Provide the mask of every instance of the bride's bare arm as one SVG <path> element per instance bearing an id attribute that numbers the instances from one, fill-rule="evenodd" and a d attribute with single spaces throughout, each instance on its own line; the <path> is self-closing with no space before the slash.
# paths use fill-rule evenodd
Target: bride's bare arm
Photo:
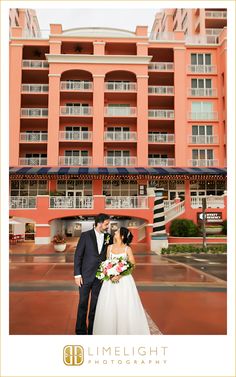
<path id="1" fill-rule="evenodd" d="M 108 259 L 110 255 L 111 247 L 111 246 L 110 244 L 107 248 L 106 258 Z"/>
<path id="2" fill-rule="evenodd" d="M 131 248 L 129 247 L 127 247 L 127 248 L 126 252 L 127 250 L 128 259 L 131 263 L 135 265 L 135 261 L 133 253 Z"/>

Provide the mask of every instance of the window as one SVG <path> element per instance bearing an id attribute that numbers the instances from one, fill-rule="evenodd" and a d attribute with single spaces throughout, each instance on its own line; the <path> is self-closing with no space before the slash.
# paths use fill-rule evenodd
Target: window
<path id="1" fill-rule="evenodd" d="M 213 108 L 213 103 L 211 102 L 192 102 L 191 105 L 191 119 L 214 119 L 215 113 L 214 115 Z"/>
<path id="2" fill-rule="evenodd" d="M 168 158 L 168 155 L 166 154 L 161 154 L 151 153 L 153 154 L 149 154 L 148 157 L 149 158 Z"/>
<path id="3" fill-rule="evenodd" d="M 13 196 L 29 196 L 44 195 L 48 195 L 48 181 L 46 180 L 21 180 L 23 181 L 12 180 L 10 183 L 10 195 Z"/>
<path id="4" fill-rule="evenodd" d="M 113 180 L 115 181 L 107 180 L 109 181 L 104 180 L 103 183 L 103 195 L 108 196 L 137 196 L 138 194 L 138 186 L 137 181 L 133 180 Z"/>
<path id="5" fill-rule="evenodd" d="M 196 136 L 200 135 L 207 136 L 212 136 L 213 134 L 213 126 L 211 125 L 193 125 L 192 128 L 192 135 Z"/>
<path id="6" fill-rule="evenodd" d="M 63 153 L 65 153 L 64 155 L 69 157 L 73 157 L 88 156 L 88 151 L 84 150 L 67 150 Z"/>
<path id="7" fill-rule="evenodd" d="M 47 156 L 47 154 L 43 153 L 26 153 L 25 157 L 28 158 L 34 157 L 39 158 L 46 158 Z"/>
<path id="8" fill-rule="evenodd" d="M 128 132 L 130 131 L 129 127 L 119 127 L 113 126 L 115 127 L 108 127 L 107 130 L 109 132 Z"/>
<path id="9" fill-rule="evenodd" d="M 197 89 L 212 88 L 212 80 L 210 79 L 204 79 L 198 78 L 200 79 L 196 78 L 198 79 L 191 79 L 191 88 L 194 89 L 196 88 Z"/>
<path id="10" fill-rule="evenodd" d="M 212 160 L 213 158 L 213 150 L 211 149 L 193 149 L 192 152 L 192 159 L 203 160 L 208 160 L 208 159 Z"/>
<path id="11" fill-rule="evenodd" d="M 108 157 L 128 157 L 130 156 L 130 152 L 129 151 L 121 150 L 111 150 L 113 151 L 108 151 L 107 154 Z"/>
<path id="12" fill-rule="evenodd" d="M 195 54 L 191 54 L 191 65 L 211 65 L 211 54 L 197 54 L 193 53 Z"/>

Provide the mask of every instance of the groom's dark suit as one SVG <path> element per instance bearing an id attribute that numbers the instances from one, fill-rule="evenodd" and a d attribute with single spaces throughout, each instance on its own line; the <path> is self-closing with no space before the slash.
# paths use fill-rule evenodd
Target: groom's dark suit
<path id="1" fill-rule="evenodd" d="M 107 246 L 112 243 L 112 238 L 110 234 L 106 233 L 104 235 L 104 240 L 101 253 L 99 254 L 96 236 L 94 229 L 84 232 L 83 232 L 77 245 L 74 258 L 74 276 L 81 275 L 83 280 L 83 284 L 79 289 L 80 297 L 77 316 L 76 329 L 76 334 L 92 334 L 96 306 L 98 297 L 101 287 L 101 281 L 96 278 L 96 274 L 99 264 L 106 259 Z M 89 316 L 89 325 L 87 331 L 86 321 L 88 306 L 88 301 L 90 292 L 91 290 L 91 298 Z"/>

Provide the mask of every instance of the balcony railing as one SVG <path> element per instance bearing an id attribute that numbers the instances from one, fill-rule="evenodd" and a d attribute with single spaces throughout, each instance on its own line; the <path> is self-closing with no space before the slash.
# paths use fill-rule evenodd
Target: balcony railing
<path id="1" fill-rule="evenodd" d="M 191 207 L 194 208 L 202 208 L 202 199 L 205 198 L 206 198 L 207 208 L 223 208 L 225 207 L 224 200 L 224 195 L 220 196 L 207 196 L 195 197 L 191 197 Z"/>
<path id="2" fill-rule="evenodd" d="M 218 160 L 210 159 L 191 159 L 193 160 L 189 160 L 189 166 L 196 167 L 211 167 L 215 166 L 215 167 L 219 166 L 219 162 Z"/>
<path id="3" fill-rule="evenodd" d="M 188 65 L 188 71 L 192 73 L 201 74 L 199 73 L 208 74 L 215 74 L 216 72 L 216 66 L 214 65 Z"/>
<path id="4" fill-rule="evenodd" d="M 19 165 L 22 166 L 42 166 L 47 165 L 47 158 L 45 157 L 26 157 L 22 158 L 19 158 Z"/>
<path id="5" fill-rule="evenodd" d="M 215 121 L 213 120 L 218 120 L 218 112 L 190 112 L 189 115 L 189 119 L 192 120 L 210 120 Z"/>
<path id="6" fill-rule="evenodd" d="M 127 83 L 117 82 L 106 82 L 105 85 L 105 91 L 135 91 L 137 90 L 137 86 L 136 83 L 132 82 Z"/>
<path id="7" fill-rule="evenodd" d="M 49 66 L 49 62 L 45 60 L 23 60 L 22 63 L 22 68 L 29 68 L 42 69 L 47 68 L 48 70 Z"/>
<path id="8" fill-rule="evenodd" d="M 122 131 L 120 132 L 108 131 L 104 133 L 104 140 L 107 141 L 136 141 L 137 139 L 137 134 L 136 132 Z"/>
<path id="9" fill-rule="evenodd" d="M 155 71 L 167 71 L 171 70 L 171 72 L 174 68 L 174 63 L 166 62 L 152 62 L 154 63 L 149 63 L 148 68 L 148 70 Z"/>
<path id="10" fill-rule="evenodd" d="M 227 18 L 227 11 L 205 11 L 205 17 L 208 18 Z"/>
<path id="11" fill-rule="evenodd" d="M 136 116 L 136 107 L 116 107 L 108 106 L 110 107 L 105 107 L 105 116 Z"/>
<path id="12" fill-rule="evenodd" d="M 175 135 L 173 134 L 148 134 L 148 141 L 151 143 L 174 143 L 175 141 Z"/>
<path id="13" fill-rule="evenodd" d="M 105 208 L 129 209 L 134 208 L 148 208 L 148 197 L 144 196 L 112 196 L 110 197 L 106 197 L 105 202 Z"/>
<path id="14" fill-rule="evenodd" d="M 167 41 L 169 40 L 170 41 L 175 40 L 175 33 L 173 32 L 158 32 L 156 36 L 157 41 L 158 40 Z"/>
<path id="15" fill-rule="evenodd" d="M 46 133 L 41 132 L 37 133 L 29 133 L 23 132 L 21 133 L 20 134 L 20 141 L 23 142 L 46 142 L 48 139 L 48 134 Z"/>
<path id="16" fill-rule="evenodd" d="M 92 157 L 88 156 L 60 156 L 59 159 L 59 165 L 62 166 L 87 166 L 91 165 L 92 161 Z"/>
<path id="17" fill-rule="evenodd" d="M 34 197 L 27 196 L 29 197 L 19 196 L 10 196 L 10 209 L 27 209 L 36 208 L 36 199 L 35 195 Z"/>
<path id="18" fill-rule="evenodd" d="M 88 196 L 74 197 L 55 196 L 51 196 L 50 199 L 50 208 L 57 209 L 66 209 L 81 208 L 88 209 L 93 208 L 93 198 Z"/>
<path id="19" fill-rule="evenodd" d="M 48 29 L 44 29 L 31 31 L 28 29 L 24 29 L 22 35 L 23 38 L 32 39 L 47 39 L 49 38 L 50 30 Z"/>
<path id="20" fill-rule="evenodd" d="M 61 91 L 89 91 L 93 90 L 93 83 L 91 82 L 82 81 L 78 82 L 68 81 L 62 81 L 60 87 Z"/>
<path id="21" fill-rule="evenodd" d="M 217 95 L 217 89 L 207 88 L 192 88 L 188 89 L 188 96 L 201 97 L 216 97 Z"/>
<path id="22" fill-rule="evenodd" d="M 148 110 L 148 116 L 149 118 L 166 119 L 174 119 L 174 110 L 163 110 L 152 109 Z"/>
<path id="23" fill-rule="evenodd" d="M 218 135 L 190 135 L 189 138 L 189 143 L 194 144 L 217 144 L 219 143 L 219 139 Z"/>
<path id="24" fill-rule="evenodd" d="M 206 28 L 205 31 L 206 35 L 212 35 L 217 36 L 221 33 L 222 29 L 223 28 Z"/>
<path id="25" fill-rule="evenodd" d="M 211 44 L 218 44 L 218 36 L 206 35 L 189 35 L 191 36 L 186 36 L 185 39 L 186 44 L 202 45 Z"/>
<path id="26" fill-rule="evenodd" d="M 67 115 L 71 116 L 75 115 L 80 116 L 92 116 L 92 107 L 74 106 L 61 106 L 60 109 L 60 115 L 64 116 L 63 115 L 67 116 Z"/>
<path id="27" fill-rule="evenodd" d="M 21 89 L 22 93 L 48 93 L 49 87 L 49 85 L 47 84 L 22 84 Z"/>
<path id="28" fill-rule="evenodd" d="M 174 166 L 175 164 L 175 159 L 171 158 L 148 158 L 148 162 L 149 166 Z"/>
<path id="29" fill-rule="evenodd" d="M 104 162 L 106 166 L 135 166 L 137 158 L 135 157 L 115 157 L 111 156 L 113 157 L 106 157 L 104 158 Z"/>
<path id="30" fill-rule="evenodd" d="M 60 131 L 59 134 L 59 140 L 62 141 L 75 141 L 73 140 L 82 141 L 91 141 L 92 139 L 92 132 L 90 131 Z"/>
<path id="31" fill-rule="evenodd" d="M 174 87 L 172 86 L 148 86 L 148 94 L 163 95 L 173 95 L 174 93 Z"/>
<path id="32" fill-rule="evenodd" d="M 48 108 L 21 108 L 21 117 L 41 117 L 47 117 L 48 115 Z"/>

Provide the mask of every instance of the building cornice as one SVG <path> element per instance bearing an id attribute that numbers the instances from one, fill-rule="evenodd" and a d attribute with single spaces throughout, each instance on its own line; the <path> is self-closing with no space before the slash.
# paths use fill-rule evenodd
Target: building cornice
<path id="1" fill-rule="evenodd" d="M 148 64 L 151 60 L 153 56 L 148 56 L 126 55 L 86 55 L 64 54 L 45 54 L 46 58 L 49 63 L 82 63 L 89 64 L 87 63 L 98 64 L 136 64 L 134 65 Z"/>

